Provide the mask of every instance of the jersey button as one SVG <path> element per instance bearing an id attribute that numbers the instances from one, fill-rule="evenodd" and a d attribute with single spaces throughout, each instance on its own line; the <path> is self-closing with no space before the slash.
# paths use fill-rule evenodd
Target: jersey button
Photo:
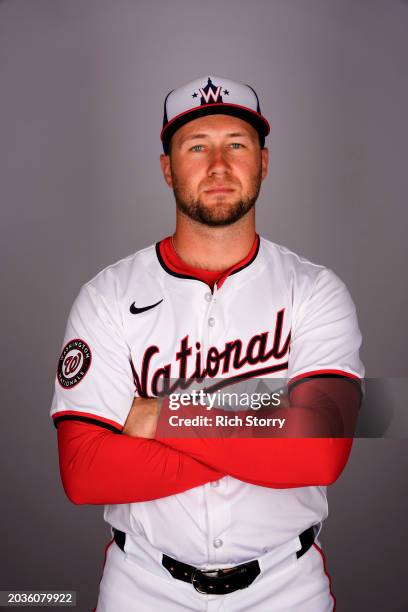
<path id="1" fill-rule="evenodd" d="M 210 327 L 214 327 L 215 325 L 215 319 L 214 317 L 210 317 L 208 320 L 208 324 Z"/>
<path id="2" fill-rule="evenodd" d="M 219 548 L 223 546 L 223 542 L 222 539 L 217 538 L 213 540 L 213 545 L 215 548 Z"/>
<path id="3" fill-rule="evenodd" d="M 207 292 L 205 295 L 205 299 L 208 303 L 209 302 L 212 300 L 212 294 L 211 292 Z"/>

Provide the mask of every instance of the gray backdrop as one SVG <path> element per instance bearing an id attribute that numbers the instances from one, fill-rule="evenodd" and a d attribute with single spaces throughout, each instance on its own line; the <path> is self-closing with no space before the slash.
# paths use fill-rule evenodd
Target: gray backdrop
<path id="1" fill-rule="evenodd" d="M 2 393 L 1 548 L 0 589 L 77 589 L 79 611 L 90 610 L 95 604 L 108 532 L 100 507 L 75 507 L 66 499 L 59 480 L 55 432 L 48 416 L 56 365 L 69 308 L 81 284 L 107 265 L 171 233 L 174 226 L 174 198 L 161 177 L 159 162 L 163 97 L 170 89 L 208 72 L 250 83 L 260 94 L 262 111 L 271 121 L 270 170 L 258 204 L 258 232 L 335 271 L 348 284 L 357 306 L 364 339 L 362 355 L 369 377 L 406 377 L 407 301 L 406 278 L 407 112 L 408 3 L 396 0 L 205 0 L 140 1 L 122 0 L 0 0 L 0 152 L 2 221 Z M 329 490 L 329 516 L 322 534 L 340 612 L 408 611 L 406 571 L 407 529 L 406 440 L 356 440 L 346 471 Z"/>

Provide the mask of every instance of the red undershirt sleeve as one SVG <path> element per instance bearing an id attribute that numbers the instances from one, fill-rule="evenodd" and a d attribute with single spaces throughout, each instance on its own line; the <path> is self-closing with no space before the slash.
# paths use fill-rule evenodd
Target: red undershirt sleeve
<path id="1" fill-rule="evenodd" d="M 199 462 L 186 454 L 152 440 L 114 433 L 96 425 L 73 420 L 58 423 L 58 442 L 60 469 L 63 486 L 68 497 L 74 504 L 106 504 L 127 503 L 151 500 L 172 495 L 220 478 L 226 474 Z"/>
<path id="2" fill-rule="evenodd" d="M 287 423 L 283 432 L 270 431 L 269 437 L 241 437 L 246 434 L 241 430 L 238 437 L 205 437 L 202 429 L 189 436 L 173 438 L 156 435 L 157 439 L 172 448 L 186 453 L 191 457 L 213 468 L 224 472 L 240 480 L 265 487 L 282 488 L 332 484 L 339 477 L 347 462 L 352 445 L 352 436 L 361 399 L 361 392 L 358 384 L 342 379 L 326 379 L 309 379 L 295 386 L 290 393 L 290 407 L 274 411 L 267 416 L 286 417 Z M 198 409 L 192 405 L 191 416 Z M 246 435 L 252 436 L 249 428 Z M 310 437 L 314 435 L 327 437 Z"/>

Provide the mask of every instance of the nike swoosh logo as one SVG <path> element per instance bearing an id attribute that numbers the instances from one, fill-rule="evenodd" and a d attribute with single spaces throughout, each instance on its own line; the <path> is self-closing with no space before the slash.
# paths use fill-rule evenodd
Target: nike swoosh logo
<path id="1" fill-rule="evenodd" d="M 149 310 L 155 307 L 160 304 L 163 300 L 162 298 L 161 300 L 154 304 L 147 306 L 139 308 L 135 306 L 135 301 L 130 307 L 130 312 L 133 314 L 138 314 Z"/>

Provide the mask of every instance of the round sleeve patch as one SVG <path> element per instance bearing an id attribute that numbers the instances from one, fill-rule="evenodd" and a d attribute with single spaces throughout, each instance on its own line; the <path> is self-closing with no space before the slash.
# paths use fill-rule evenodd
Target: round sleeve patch
<path id="1" fill-rule="evenodd" d="M 80 339 L 71 339 L 64 347 L 60 356 L 58 366 L 57 377 L 60 384 L 64 389 L 70 389 L 79 383 L 84 377 L 89 369 L 92 360 L 91 351 L 87 343 Z"/>

